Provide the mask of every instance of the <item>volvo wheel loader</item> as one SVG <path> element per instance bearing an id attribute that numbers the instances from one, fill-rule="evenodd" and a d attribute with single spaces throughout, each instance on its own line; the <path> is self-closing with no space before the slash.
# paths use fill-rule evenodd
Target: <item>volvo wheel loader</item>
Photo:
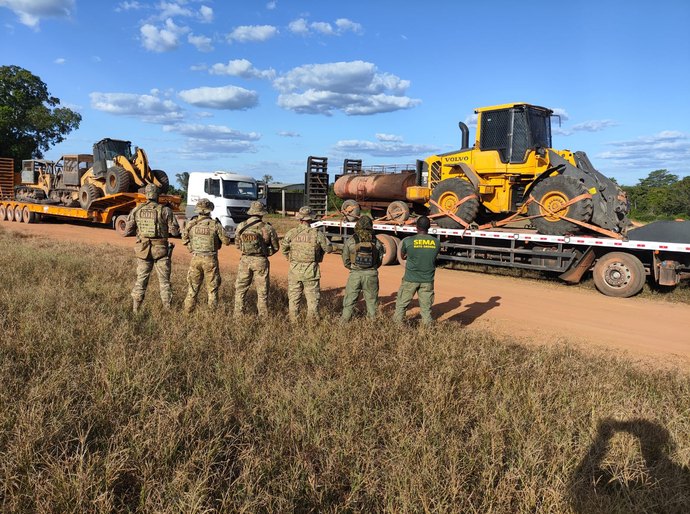
<path id="1" fill-rule="evenodd" d="M 93 201 L 103 196 L 126 192 L 136 192 L 147 184 L 152 183 L 160 187 L 163 193 L 167 192 L 169 181 L 167 174 L 161 170 L 151 170 L 145 150 L 137 147 L 132 153 L 130 141 L 118 140 L 106 138 L 99 141 L 93 145 L 93 154 L 64 155 L 57 162 L 42 160 L 24 160 L 22 170 L 22 184 L 16 187 L 16 194 L 21 200 L 34 203 L 48 203 L 69 206 L 79 205 L 87 210 Z"/>
<path id="2" fill-rule="evenodd" d="M 477 217 L 494 218 L 519 212 L 526 215 L 540 233 L 554 235 L 567 234 L 594 227 L 617 233 L 625 233 L 630 224 L 628 217 L 629 205 L 625 194 L 617 184 L 595 169 L 584 152 L 554 149 L 552 145 L 551 128 L 553 110 L 525 103 L 512 103 L 476 109 L 478 117 L 474 146 L 469 147 L 469 129 L 463 122 L 458 123 L 462 133 L 462 147 L 457 151 L 431 156 L 418 163 L 418 176 L 427 178 L 427 186 L 408 188 L 408 200 L 428 202 L 430 212 L 442 228 L 455 228 L 474 222 Z"/>

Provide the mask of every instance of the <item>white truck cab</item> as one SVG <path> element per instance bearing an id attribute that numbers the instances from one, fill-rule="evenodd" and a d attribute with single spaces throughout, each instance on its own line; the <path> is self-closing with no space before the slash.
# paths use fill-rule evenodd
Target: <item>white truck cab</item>
<path id="1" fill-rule="evenodd" d="M 196 215 L 195 206 L 200 199 L 207 198 L 215 205 L 210 217 L 219 219 L 229 237 L 234 238 L 237 225 L 248 218 L 247 211 L 252 201 L 260 200 L 263 204 L 266 200 L 259 197 L 259 183 L 252 177 L 224 171 L 216 171 L 212 172 L 190 172 L 187 191 L 187 203 L 185 212 L 186 220 L 190 219 Z"/>

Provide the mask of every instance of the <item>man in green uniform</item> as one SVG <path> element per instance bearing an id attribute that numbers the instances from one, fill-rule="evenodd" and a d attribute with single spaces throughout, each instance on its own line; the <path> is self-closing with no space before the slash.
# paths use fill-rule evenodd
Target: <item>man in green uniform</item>
<path id="1" fill-rule="evenodd" d="M 381 265 L 384 253 L 384 248 L 380 241 L 374 236 L 372 219 L 368 216 L 362 216 L 355 225 L 353 236 L 347 239 L 342 250 L 342 258 L 344 266 L 350 271 L 343 300 L 343 310 L 340 322 L 345 323 L 351 319 L 354 307 L 361 291 L 365 300 L 367 311 L 367 315 L 371 320 L 377 315 L 379 286 L 378 269 Z"/>
<path id="2" fill-rule="evenodd" d="M 397 297 L 394 319 L 398 322 L 403 322 L 406 310 L 416 292 L 418 296 L 422 323 L 427 324 L 433 321 L 431 311 L 434 299 L 434 289 L 435 261 L 440 250 L 440 241 L 436 238 L 429 235 L 430 221 L 428 217 L 422 215 L 416 222 L 417 234 L 406 238 L 401 242 L 401 257 L 406 260 L 406 269 Z"/>
<path id="3" fill-rule="evenodd" d="M 194 309 L 197 297 L 202 281 L 205 281 L 209 308 L 214 309 L 217 305 L 219 287 L 221 283 L 217 253 L 222 244 L 229 245 L 230 240 L 220 222 L 216 219 L 211 219 L 210 214 L 214 208 L 214 204 L 206 198 L 202 198 L 197 203 L 195 209 L 198 214 L 187 225 L 182 235 L 182 241 L 193 255 L 190 264 L 187 277 L 188 289 L 184 304 L 185 311 L 189 313 Z"/>
<path id="4" fill-rule="evenodd" d="M 318 307 L 320 299 L 320 269 L 319 264 L 322 260 L 324 254 L 330 252 L 332 248 L 322 231 L 310 226 L 310 222 L 314 220 L 313 210 L 307 206 L 302 206 L 294 217 L 301 222 L 298 226 L 288 231 L 282 242 L 282 253 L 288 258 L 290 265 L 288 276 L 288 286 L 289 314 L 292 321 L 297 320 L 299 307 L 303 293 L 306 300 L 308 317 L 314 318 L 318 317 Z"/>
<path id="5" fill-rule="evenodd" d="M 235 236 L 235 243 L 242 253 L 238 266 L 235 288 L 235 304 L 234 313 L 236 317 L 243 313 L 246 294 L 252 282 L 255 282 L 257 293 L 257 308 L 259 315 L 264 316 L 268 314 L 267 300 L 270 283 L 269 278 L 269 262 L 268 257 L 277 252 L 280 246 L 276 232 L 270 224 L 263 222 L 262 217 L 267 214 L 262 202 L 254 201 L 247 212 L 250 217 L 238 225 Z"/>
<path id="6" fill-rule="evenodd" d="M 171 208 L 158 203 L 159 193 L 158 187 L 153 184 L 148 184 L 145 189 L 146 202 L 138 205 L 128 216 L 125 229 L 125 236 L 132 236 L 136 234 L 135 254 L 137 258 L 137 279 L 131 294 L 133 301 L 133 308 L 134 314 L 138 312 L 143 301 L 152 269 L 155 269 L 158 277 L 161 297 L 164 309 L 170 309 L 172 300 L 172 290 L 170 281 L 172 244 L 168 242 L 168 237 L 179 237 L 179 226 L 176 218 Z"/>

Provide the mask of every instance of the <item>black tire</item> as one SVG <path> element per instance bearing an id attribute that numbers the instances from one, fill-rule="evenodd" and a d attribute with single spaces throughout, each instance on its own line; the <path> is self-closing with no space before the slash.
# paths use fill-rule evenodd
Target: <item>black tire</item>
<path id="1" fill-rule="evenodd" d="M 116 233 L 124 237 L 127 219 L 129 217 L 126 215 L 120 215 L 115 218 L 113 223 Z"/>
<path id="2" fill-rule="evenodd" d="M 346 221 L 350 222 L 355 221 L 360 217 L 361 212 L 361 208 L 359 204 L 355 200 L 349 199 L 344 201 L 341 207 L 341 211 Z"/>
<path id="3" fill-rule="evenodd" d="M 109 168 L 106 174 L 105 185 L 105 194 L 110 195 L 124 192 L 128 192 L 131 190 L 132 182 L 131 174 L 123 168 L 118 166 L 114 166 Z"/>
<path id="4" fill-rule="evenodd" d="M 167 194 L 170 187 L 170 183 L 169 178 L 166 172 L 162 170 L 152 170 L 154 177 L 161 183 L 160 190 L 160 194 Z"/>
<path id="5" fill-rule="evenodd" d="M 608 296 L 614 297 L 625 298 L 633 296 L 639 293 L 643 288 L 646 281 L 646 274 L 644 266 L 638 258 L 631 254 L 620 252 L 610 252 L 599 258 L 596 263 L 593 270 L 593 277 L 596 288 L 602 293 Z"/>
<path id="6" fill-rule="evenodd" d="M 451 178 L 439 182 L 432 190 L 431 197 L 443 210 L 450 211 L 457 202 L 463 198 L 477 193 L 470 182 L 457 178 Z M 468 224 L 475 220 L 479 207 L 479 197 L 467 200 L 456 208 L 453 214 Z M 459 228 L 464 228 L 461 224 L 448 216 L 440 216 L 433 219 L 440 227 L 452 229 Z M 442 212 L 436 205 L 431 204 L 430 211 L 432 215 Z"/>
<path id="7" fill-rule="evenodd" d="M 23 213 L 22 208 L 18 205 L 13 208 L 13 221 L 18 222 L 23 222 Z"/>
<path id="8" fill-rule="evenodd" d="M 5 206 L 4 205 L 0 205 L 0 221 L 6 221 L 7 219 L 7 210 Z"/>
<path id="9" fill-rule="evenodd" d="M 30 210 L 26 205 L 22 210 L 22 221 L 28 224 L 37 222 L 36 221 L 36 217 L 35 213 Z"/>
<path id="10" fill-rule="evenodd" d="M 82 209 L 88 210 L 92 202 L 102 196 L 102 192 L 99 188 L 92 184 L 84 184 L 79 191 L 79 203 Z"/>
<path id="11" fill-rule="evenodd" d="M 384 255 L 382 261 L 382 265 L 385 266 L 394 264 L 397 260 L 397 252 L 398 246 L 395 240 L 392 236 L 385 234 L 380 234 L 375 237 L 383 244 L 384 250 Z"/>
<path id="12" fill-rule="evenodd" d="M 586 188 L 583 183 L 574 178 L 561 175 L 556 175 L 544 179 L 536 184 L 531 194 L 538 203 L 534 202 L 530 203 L 528 209 L 529 216 L 539 216 L 532 219 L 532 223 L 540 234 L 561 235 L 577 232 L 582 228 L 576 224 L 548 214 L 549 210 L 561 216 L 565 216 L 581 222 L 590 222 L 593 211 L 592 199 L 588 198 L 580 200 L 559 211 L 560 206 L 578 196 L 587 192 Z"/>

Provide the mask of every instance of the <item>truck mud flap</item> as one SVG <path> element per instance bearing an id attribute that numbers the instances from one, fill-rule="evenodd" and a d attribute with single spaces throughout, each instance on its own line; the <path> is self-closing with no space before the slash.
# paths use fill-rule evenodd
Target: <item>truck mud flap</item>
<path id="1" fill-rule="evenodd" d="M 592 248 L 590 248 L 583 254 L 581 258 L 572 265 L 569 270 L 559 275 L 560 279 L 567 283 L 575 284 L 580 282 L 584 273 L 589 270 L 595 259 L 595 254 Z"/>

